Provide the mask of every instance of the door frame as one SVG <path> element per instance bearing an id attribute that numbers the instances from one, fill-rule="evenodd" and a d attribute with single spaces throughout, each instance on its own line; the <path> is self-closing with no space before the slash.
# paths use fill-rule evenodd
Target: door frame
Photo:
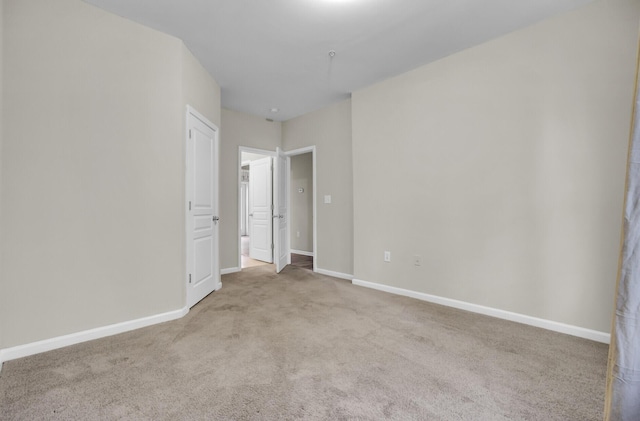
<path id="1" fill-rule="evenodd" d="M 237 266 L 238 270 L 242 271 L 242 265 L 241 256 L 242 252 L 241 239 L 241 224 L 240 220 L 242 216 L 241 201 L 242 167 L 243 162 L 242 159 L 242 152 L 264 155 L 265 156 L 276 157 L 277 155 L 276 151 L 265 150 L 257 148 L 242 146 L 238 146 L 237 167 L 237 185 L 238 207 L 237 236 L 238 245 L 237 252 Z M 270 222 L 273 228 L 273 221 Z"/>
<path id="2" fill-rule="evenodd" d="M 190 216 L 189 207 L 189 199 L 191 192 L 192 186 L 189 185 L 189 158 L 187 148 L 190 132 L 189 121 L 191 117 L 196 118 L 215 132 L 215 153 L 217 160 L 214 164 L 214 172 L 217 183 L 216 188 L 216 193 L 215 206 L 213 210 L 213 215 L 219 215 L 220 205 L 220 135 L 219 128 L 203 115 L 190 105 L 187 105 L 185 114 L 184 155 L 184 183 L 185 189 L 183 198 L 184 200 L 184 229 L 185 233 L 184 258 L 185 293 L 184 297 L 185 307 L 189 308 L 188 291 L 189 287 L 189 275 L 190 271 L 189 262 L 192 257 L 191 253 L 193 252 L 190 247 L 191 235 L 189 231 L 189 220 Z M 214 291 L 219 290 L 222 286 L 220 267 L 220 251 L 219 242 L 220 232 L 218 223 L 217 235 L 214 234 L 214 247 L 218 255 L 213 257 L 217 260 L 217 273 L 213 274 L 217 282 Z"/>
<path id="3" fill-rule="evenodd" d="M 273 255 L 274 264 L 276 265 L 276 273 L 280 273 L 285 267 L 291 263 L 290 242 L 290 190 L 288 181 L 290 170 L 290 159 L 281 148 L 277 147 L 276 152 L 277 156 L 273 160 L 273 202 L 274 206 L 273 227 L 274 244 Z M 284 205 L 284 217 L 282 214 L 281 200 L 283 195 L 285 196 Z M 283 230 L 282 225 L 284 225 L 284 242 L 280 234 Z M 280 185 L 284 185 L 283 191 L 280 191 Z M 279 257 L 284 256 L 284 263 Z M 278 218 L 277 219 L 275 213 L 277 213 Z"/>
<path id="4" fill-rule="evenodd" d="M 312 153 L 312 172 L 313 202 L 312 206 L 313 216 L 313 272 L 317 272 L 318 253 L 317 240 L 317 198 L 316 167 L 316 145 L 310 146 L 283 152 L 287 158 L 286 163 L 286 183 L 285 183 L 287 191 L 290 192 L 291 180 L 291 157 L 308 153 Z M 288 200 L 287 207 L 290 216 L 291 213 L 291 194 L 289 194 L 287 200 Z M 291 251 L 289 248 L 288 257 L 288 264 L 291 264 Z M 291 235 L 291 226 L 289 226 L 289 235 Z"/>

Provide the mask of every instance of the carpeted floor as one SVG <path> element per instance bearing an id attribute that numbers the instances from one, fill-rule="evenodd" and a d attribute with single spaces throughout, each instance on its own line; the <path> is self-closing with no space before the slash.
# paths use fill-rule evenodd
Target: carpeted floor
<path id="1" fill-rule="evenodd" d="M 347 282 L 288 266 L 280 276 L 261 266 L 223 277 L 223 288 L 206 298 L 179 320 L 6 363 L 0 375 L 0 419 L 137 419 L 282 420 L 286 419 L 501 420 L 601 420 L 605 382 L 607 346 L 581 339 L 354 286 Z"/>

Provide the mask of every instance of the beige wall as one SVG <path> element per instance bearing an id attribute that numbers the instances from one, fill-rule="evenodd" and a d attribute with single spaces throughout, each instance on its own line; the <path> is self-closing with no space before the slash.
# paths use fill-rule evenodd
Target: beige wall
<path id="1" fill-rule="evenodd" d="M 351 101 L 347 100 L 339 103 L 285 122 L 283 124 L 283 149 L 287 151 L 314 145 L 316 146 L 316 167 L 317 234 L 317 268 L 347 274 L 353 274 L 353 201 L 351 123 Z M 332 204 L 324 204 L 323 199 L 325 195 L 332 195 Z"/>
<path id="2" fill-rule="evenodd" d="M 240 267 L 239 254 L 239 235 L 238 224 L 239 212 L 238 205 L 239 183 L 239 155 L 239 147 L 242 146 L 274 151 L 281 145 L 281 139 L 282 135 L 280 122 L 268 122 L 263 118 L 225 109 L 222 109 L 221 131 L 220 190 L 220 212 L 221 232 L 220 241 L 221 269 L 232 269 Z"/>
<path id="3" fill-rule="evenodd" d="M 353 94 L 355 276 L 359 279 L 455 299 L 606 332 L 610 329 L 619 245 L 626 158 L 633 91 L 640 2 L 631 0 L 604 0 L 452 56 Z M 383 251 L 392 251 L 392 262 L 383 263 Z M 415 267 L 411 256 L 422 255 L 422 266 Z"/>
<path id="4" fill-rule="evenodd" d="M 174 310 L 184 307 L 184 136 L 185 102 L 191 102 L 203 113 L 219 124 L 219 88 L 201 70 L 184 48 L 181 41 L 103 11 L 78 0 L 11 0 L 4 2 L 4 101 L 13 105 L 5 109 L 2 166 L 2 256 L 3 304 L 0 314 L 4 334 L 0 348 L 12 346 Z"/>
<path id="5" fill-rule="evenodd" d="M 290 223 L 289 227 L 290 231 L 290 249 L 301 251 L 313 252 L 313 162 L 311 153 L 291 156 L 290 185 Z M 303 192 L 298 192 L 301 187 Z"/>
<path id="6" fill-rule="evenodd" d="M 212 77 L 184 44 L 181 43 L 182 67 L 183 104 L 191 106 L 207 118 L 220 129 L 221 123 L 221 97 L 220 88 Z"/>

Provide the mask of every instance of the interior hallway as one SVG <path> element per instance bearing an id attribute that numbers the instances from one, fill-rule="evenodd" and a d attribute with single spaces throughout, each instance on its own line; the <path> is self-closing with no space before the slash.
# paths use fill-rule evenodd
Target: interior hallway
<path id="1" fill-rule="evenodd" d="M 313 259 L 315 259 L 311 256 L 307 256 L 298 254 L 291 253 L 291 265 L 299 267 L 305 269 L 309 270 L 313 270 Z"/>
<path id="2" fill-rule="evenodd" d="M 252 267 L 270 265 L 270 264 L 259 260 L 253 259 L 249 256 L 249 248 L 250 236 L 241 236 L 241 269 Z M 291 265 L 304 269 L 313 270 L 313 257 L 291 253 Z"/>
<path id="3" fill-rule="evenodd" d="M 270 265 L 270 263 L 265 262 L 251 258 L 249 254 L 249 250 L 250 236 L 241 236 L 241 267 L 242 269 L 246 268 L 266 265 Z"/>

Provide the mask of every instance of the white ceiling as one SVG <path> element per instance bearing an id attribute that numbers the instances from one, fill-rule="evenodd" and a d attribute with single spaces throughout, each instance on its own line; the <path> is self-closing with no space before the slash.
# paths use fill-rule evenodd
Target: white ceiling
<path id="1" fill-rule="evenodd" d="M 182 39 L 189 48 L 220 85 L 222 90 L 222 105 L 226 108 L 283 121 L 323 107 L 348 97 L 356 90 L 557 14 L 588 3 L 593 0 L 84 0 L 104 9 Z M 329 50 L 336 51 L 335 57 L 330 58 Z M 271 108 L 279 108 L 278 113 L 272 113 Z"/>

